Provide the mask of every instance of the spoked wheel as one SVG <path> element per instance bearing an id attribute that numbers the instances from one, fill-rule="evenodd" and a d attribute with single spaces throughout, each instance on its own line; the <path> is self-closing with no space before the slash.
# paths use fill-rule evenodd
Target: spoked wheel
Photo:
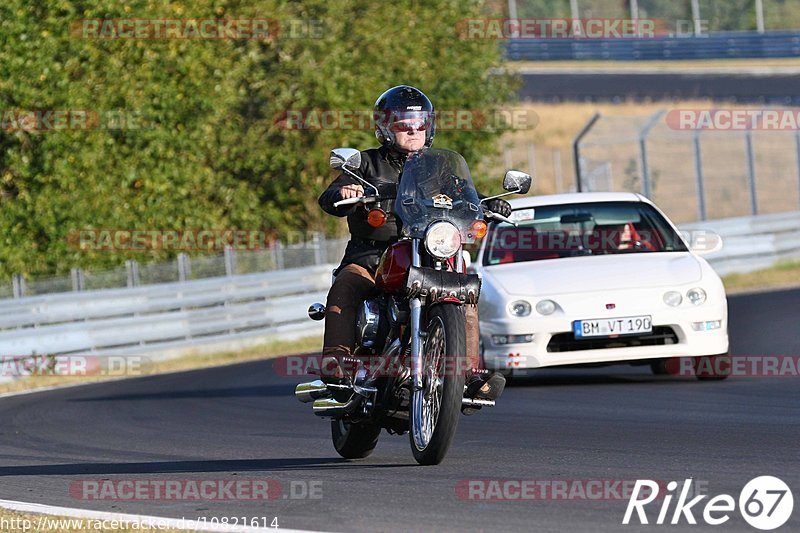
<path id="1" fill-rule="evenodd" d="M 335 419 L 331 421 L 331 428 L 332 440 L 337 453 L 343 457 L 349 459 L 358 459 L 368 457 L 376 447 L 381 430 L 380 426 L 364 423 L 355 424 L 341 419 Z"/>
<path id="2" fill-rule="evenodd" d="M 451 444 L 458 425 L 464 391 L 464 361 L 466 350 L 465 317 L 463 309 L 459 306 L 445 304 L 434 306 L 429 313 L 426 342 L 423 351 L 423 389 L 412 393 L 411 404 L 410 442 L 413 454 L 418 463 L 425 465 L 439 464 L 444 458 Z"/>

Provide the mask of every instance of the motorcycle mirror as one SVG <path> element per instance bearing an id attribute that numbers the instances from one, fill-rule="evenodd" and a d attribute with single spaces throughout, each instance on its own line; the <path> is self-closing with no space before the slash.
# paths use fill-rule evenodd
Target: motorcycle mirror
<path id="1" fill-rule="evenodd" d="M 331 151 L 330 158 L 330 166 L 334 169 L 339 169 L 346 168 L 352 170 L 360 168 L 361 158 L 361 154 L 358 150 L 350 148 L 336 148 Z"/>
<path id="2" fill-rule="evenodd" d="M 503 182 L 503 187 L 506 191 L 521 194 L 526 194 L 530 189 L 533 178 L 525 172 L 513 170 L 509 170 L 505 175 Z"/>

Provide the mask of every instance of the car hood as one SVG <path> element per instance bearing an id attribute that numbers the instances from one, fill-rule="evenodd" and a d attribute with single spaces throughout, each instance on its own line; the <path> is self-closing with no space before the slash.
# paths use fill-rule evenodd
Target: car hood
<path id="1" fill-rule="evenodd" d="M 484 276 L 493 279 L 506 293 L 514 295 L 551 294 L 614 290 L 621 289 L 663 287 L 677 286 L 699 281 L 702 277 L 702 269 L 697 259 L 688 252 L 645 253 L 567 258 L 491 266 L 484 269 Z"/>

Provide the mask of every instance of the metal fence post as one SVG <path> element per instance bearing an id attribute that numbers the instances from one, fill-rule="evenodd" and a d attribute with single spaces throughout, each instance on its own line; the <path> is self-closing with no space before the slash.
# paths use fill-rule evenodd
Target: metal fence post
<path id="1" fill-rule="evenodd" d="M 563 179 L 562 172 L 561 151 L 558 149 L 553 149 L 552 153 L 553 155 L 553 161 L 555 177 L 556 190 L 557 194 L 563 191 Z"/>
<path id="2" fill-rule="evenodd" d="M 223 253 L 226 275 L 228 277 L 236 275 L 237 268 L 236 261 L 236 251 L 229 245 L 225 245 Z"/>
<path id="3" fill-rule="evenodd" d="M 134 260 L 127 260 L 125 264 L 127 273 L 127 287 L 138 287 L 140 284 L 139 272 L 138 263 Z"/>
<path id="4" fill-rule="evenodd" d="M 78 268 L 71 268 L 71 278 L 73 291 L 83 291 L 85 286 L 83 273 L 82 269 Z"/>
<path id="5" fill-rule="evenodd" d="M 16 273 L 12 275 L 12 289 L 14 298 L 21 298 L 25 296 L 26 291 L 26 287 L 25 280 L 22 274 Z"/>
<path id="6" fill-rule="evenodd" d="M 757 31 L 761 34 L 765 33 L 764 14 L 763 0 L 755 0 L 756 19 L 757 25 Z"/>
<path id="7" fill-rule="evenodd" d="M 646 141 L 650 131 L 658 122 L 665 112 L 664 110 L 659 110 L 647 122 L 640 132 L 639 140 L 640 154 L 642 173 L 642 194 L 647 198 L 651 198 L 652 191 L 647 154 Z"/>
<path id="8" fill-rule="evenodd" d="M 748 166 L 748 178 L 751 201 L 751 211 L 754 216 L 758 214 L 758 205 L 756 185 L 755 164 L 753 148 L 752 131 L 748 129 L 745 134 Z"/>
<path id="9" fill-rule="evenodd" d="M 797 165 L 798 175 L 798 193 L 800 196 L 800 131 L 798 131 L 795 138 L 796 144 Z"/>
<path id="10" fill-rule="evenodd" d="M 582 139 L 591 129 L 601 116 L 601 113 L 595 113 L 583 128 L 573 140 L 573 153 L 576 177 L 576 188 L 577 192 L 582 192 L 582 174 L 580 160 L 580 150 L 579 146 Z"/>
<path id="11" fill-rule="evenodd" d="M 696 173 L 696 185 L 698 198 L 699 218 L 700 222 L 706 220 L 706 207 L 705 200 L 704 181 L 702 167 L 702 158 L 700 136 L 700 131 L 699 129 L 694 132 L 694 153 Z"/>
<path id="12" fill-rule="evenodd" d="M 274 250 L 275 254 L 275 258 L 276 270 L 280 270 L 284 269 L 284 261 L 283 244 L 279 240 L 275 242 Z"/>
<path id="13" fill-rule="evenodd" d="M 185 253 L 180 253 L 177 257 L 177 263 L 179 279 L 180 282 L 186 282 L 191 276 L 191 268 L 189 256 Z"/>
<path id="14" fill-rule="evenodd" d="M 532 143 L 528 143 L 528 163 L 529 173 L 531 176 L 535 176 L 536 164 L 535 145 Z"/>

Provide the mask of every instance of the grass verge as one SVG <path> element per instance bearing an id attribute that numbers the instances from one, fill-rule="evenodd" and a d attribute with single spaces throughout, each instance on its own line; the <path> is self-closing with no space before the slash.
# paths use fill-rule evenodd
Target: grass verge
<path id="1" fill-rule="evenodd" d="M 191 530 L 147 528 L 129 525 L 125 527 L 113 521 L 90 518 L 73 518 L 42 514 L 26 513 L 0 508 L 0 533 L 82 533 L 101 532 L 130 533 L 148 531 L 166 533 Z"/>
<path id="2" fill-rule="evenodd" d="M 161 361 L 155 361 L 143 367 L 139 375 L 153 375 L 184 370 L 191 370 L 248 361 L 265 359 L 290 354 L 319 352 L 322 343 L 320 335 L 287 341 L 276 341 L 243 349 L 204 354 L 191 354 L 173 359 Z M 34 375 L 22 378 L 6 383 L 0 384 L 0 393 L 8 393 L 57 386 L 103 381 L 115 378 L 104 375 L 94 375 L 90 374 L 77 376 L 53 375 Z M 134 377 L 129 374 L 118 378 Z"/>
<path id="3" fill-rule="evenodd" d="M 800 261 L 783 261 L 772 267 L 748 273 L 742 273 L 730 274 L 722 278 L 727 292 L 731 294 L 772 289 L 793 288 L 800 287 Z"/>

